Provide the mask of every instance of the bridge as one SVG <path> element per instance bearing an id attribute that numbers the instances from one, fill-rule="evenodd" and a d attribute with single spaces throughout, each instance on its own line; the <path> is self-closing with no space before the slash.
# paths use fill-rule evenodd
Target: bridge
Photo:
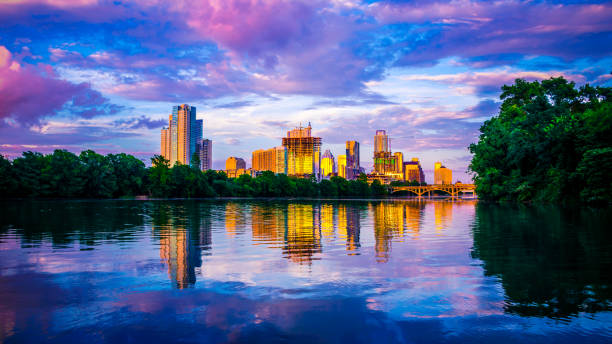
<path id="1" fill-rule="evenodd" d="M 475 195 L 475 184 L 468 184 L 458 183 L 456 184 L 438 184 L 423 186 L 397 186 L 391 188 L 391 194 L 402 191 L 406 191 L 410 192 L 419 196 L 426 194 L 431 195 L 435 191 L 439 191 L 444 192 L 456 198 L 460 193 L 471 193 Z"/>

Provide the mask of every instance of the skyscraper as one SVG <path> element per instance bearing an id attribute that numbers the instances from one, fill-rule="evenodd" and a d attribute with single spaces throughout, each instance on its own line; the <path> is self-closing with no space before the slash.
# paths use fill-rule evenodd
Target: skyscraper
<path id="1" fill-rule="evenodd" d="M 161 155 L 164 157 L 169 160 L 171 146 L 170 148 L 170 133 L 168 128 L 164 127 L 161 131 Z"/>
<path id="2" fill-rule="evenodd" d="M 380 152 L 389 152 L 389 140 L 385 130 L 377 130 L 376 133 L 374 140 L 375 148 L 374 153 Z"/>
<path id="3" fill-rule="evenodd" d="M 161 152 L 164 157 L 169 160 L 171 166 L 178 162 L 182 164 L 190 164 L 192 156 L 197 150 L 197 146 L 202 138 L 203 120 L 196 120 L 196 108 L 183 103 L 182 105 L 173 106 L 172 114 L 169 117 L 169 127 L 162 129 L 161 136 Z"/>
<path id="4" fill-rule="evenodd" d="M 339 155 L 338 158 L 338 176 L 342 177 L 346 179 L 347 177 L 347 156 L 345 155 Z"/>
<path id="5" fill-rule="evenodd" d="M 374 151 L 374 172 L 378 174 L 382 174 L 391 173 L 396 171 L 396 157 L 392 155 L 389 149 L 389 139 L 387 135 L 385 130 L 377 130 L 374 139 L 375 148 Z"/>
<path id="6" fill-rule="evenodd" d="M 396 165 L 395 168 L 395 172 L 403 174 L 404 172 L 404 168 L 403 170 L 404 164 L 403 157 L 403 153 L 399 152 L 396 152 L 392 154 L 395 158 Z"/>
<path id="7" fill-rule="evenodd" d="M 322 176 L 325 177 L 330 175 L 336 172 L 336 164 L 335 159 L 333 155 L 330 150 L 326 150 L 323 155 L 322 157 L 321 164 Z"/>
<path id="8" fill-rule="evenodd" d="M 320 150 L 321 142 L 321 137 L 311 137 L 311 127 L 310 122 L 308 127 L 299 127 L 287 132 L 287 137 L 282 139 L 282 145 L 287 149 L 287 174 L 291 176 L 305 177 L 314 176 L 318 179 L 320 178 L 320 166 L 321 154 Z"/>
<path id="9" fill-rule="evenodd" d="M 355 141 L 346 141 L 346 146 L 347 174 L 346 179 L 353 179 L 359 176 L 360 172 L 360 157 L 359 142 Z"/>
<path id="10" fill-rule="evenodd" d="M 208 139 L 203 139 L 200 141 L 199 148 L 199 153 L 201 165 L 201 169 L 202 171 L 206 171 L 212 169 L 212 141 Z"/>

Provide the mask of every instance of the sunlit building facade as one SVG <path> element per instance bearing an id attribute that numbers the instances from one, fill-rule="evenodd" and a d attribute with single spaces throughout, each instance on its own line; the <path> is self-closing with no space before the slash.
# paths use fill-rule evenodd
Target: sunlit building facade
<path id="1" fill-rule="evenodd" d="M 312 137 L 311 132 L 312 128 L 309 122 L 308 127 L 299 127 L 287 132 L 287 137 L 282 138 L 282 145 L 286 148 L 287 160 L 287 174 L 291 176 L 304 177 L 314 176 L 316 179 L 320 179 L 321 141 L 321 137 Z"/>
<path id="2" fill-rule="evenodd" d="M 436 162 L 434 165 L 434 184 L 452 184 L 452 170 L 442 165 L 441 162 Z"/>
<path id="3" fill-rule="evenodd" d="M 246 169 L 246 163 L 244 159 L 237 157 L 230 156 L 226 161 L 226 170 L 231 170 Z"/>
<path id="4" fill-rule="evenodd" d="M 354 179 L 358 177 L 361 171 L 360 162 L 360 157 L 359 142 L 355 141 L 346 141 L 346 148 L 347 172 L 346 179 Z"/>
<path id="5" fill-rule="evenodd" d="M 321 163 L 322 176 L 325 177 L 332 175 L 336 173 L 336 162 L 334 157 L 330 150 L 326 150 L 323 154 L 322 158 Z"/>
<path id="6" fill-rule="evenodd" d="M 170 133 L 169 128 L 165 127 L 161 129 L 161 155 L 165 158 L 169 160 L 171 148 L 170 141 L 171 143 L 170 137 Z"/>
<path id="7" fill-rule="evenodd" d="M 425 175 L 421 165 L 418 158 L 412 158 L 412 160 L 404 163 L 404 180 L 408 182 L 416 181 L 422 184 L 425 183 Z"/>
<path id="8" fill-rule="evenodd" d="M 374 180 L 378 180 L 382 183 L 388 184 L 393 181 L 404 181 L 403 166 L 403 154 L 399 152 L 392 153 L 390 149 L 390 140 L 385 130 L 377 130 L 374 139 L 375 147 L 373 159 L 374 161 L 374 167 L 372 173 L 368 175 L 368 182 L 373 182 Z"/>
<path id="9" fill-rule="evenodd" d="M 252 169 L 259 171 L 271 171 L 275 173 L 286 173 L 286 151 L 285 147 L 280 146 L 265 150 L 263 149 L 257 150 L 252 153 Z"/>
<path id="10" fill-rule="evenodd" d="M 176 162 L 183 164 L 190 164 L 193 154 L 197 152 L 198 144 L 202 140 L 203 124 L 203 120 L 196 120 L 196 107 L 190 106 L 186 104 L 173 106 L 172 113 L 169 117 L 169 127 L 161 129 L 161 154 L 169 161 L 172 167 Z"/>
<path id="11" fill-rule="evenodd" d="M 395 158 L 395 164 L 396 162 L 395 171 L 396 173 L 400 173 L 403 174 L 404 172 L 404 166 L 403 153 L 399 152 L 392 153 Z"/>
<path id="12" fill-rule="evenodd" d="M 347 159 L 346 155 L 342 155 L 338 156 L 338 176 L 342 177 L 343 178 L 347 178 Z"/>

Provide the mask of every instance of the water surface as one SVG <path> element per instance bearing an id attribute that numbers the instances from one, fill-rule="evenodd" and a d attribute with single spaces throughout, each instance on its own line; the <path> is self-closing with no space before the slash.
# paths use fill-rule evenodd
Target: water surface
<path id="1" fill-rule="evenodd" d="M 353 343 L 526 343 L 603 343 L 612 341 L 611 316 L 612 237 L 609 228 L 612 218 L 609 210 L 503 206 L 467 201 L 436 200 L 386 201 L 25 201 L 0 203 L 0 342 L 166 343 L 170 342 Z"/>

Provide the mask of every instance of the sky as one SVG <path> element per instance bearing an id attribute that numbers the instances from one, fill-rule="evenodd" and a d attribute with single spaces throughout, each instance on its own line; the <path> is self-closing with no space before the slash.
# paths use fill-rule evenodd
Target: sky
<path id="1" fill-rule="evenodd" d="M 377 129 L 385 129 L 391 138 L 391 149 L 402 152 L 406 160 L 419 157 L 429 182 L 433 180 L 433 163 L 439 161 L 453 170 L 453 180 L 469 181 L 468 167 L 471 157 L 466 147 L 477 140 L 481 123 L 498 113 L 500 87 L 519 78 L 533 80 L 562 76 L 579 84 L 612 86 L 612 3 L 601 1 L 469 1 L 245 0 L 174 1 L 157 0 L 0 0 L 0 154 L 13 158 L 28 150 L 48 153 L 61 148 L 77 153 L 90 148 L 101 154 L 127 152 L 149 162 L 150 156 L 160 153 L 160 128 L 166 124 L 173 105 L 186 103 L 197 107 L 197 117 L 204 120 L 204 137 L 213 140 L 213 168 L 222 169 L 227 156 L 243 157 L 250 164 L 252 150 L 279 146 L 288 129 L 311 122 L 314 136 L 322 137 L 322 151 L 330 149 L 336 157 L 344 153 L 346 139 L 360 141 L 362 167 L 372 169 L 373 137 Z"/>

